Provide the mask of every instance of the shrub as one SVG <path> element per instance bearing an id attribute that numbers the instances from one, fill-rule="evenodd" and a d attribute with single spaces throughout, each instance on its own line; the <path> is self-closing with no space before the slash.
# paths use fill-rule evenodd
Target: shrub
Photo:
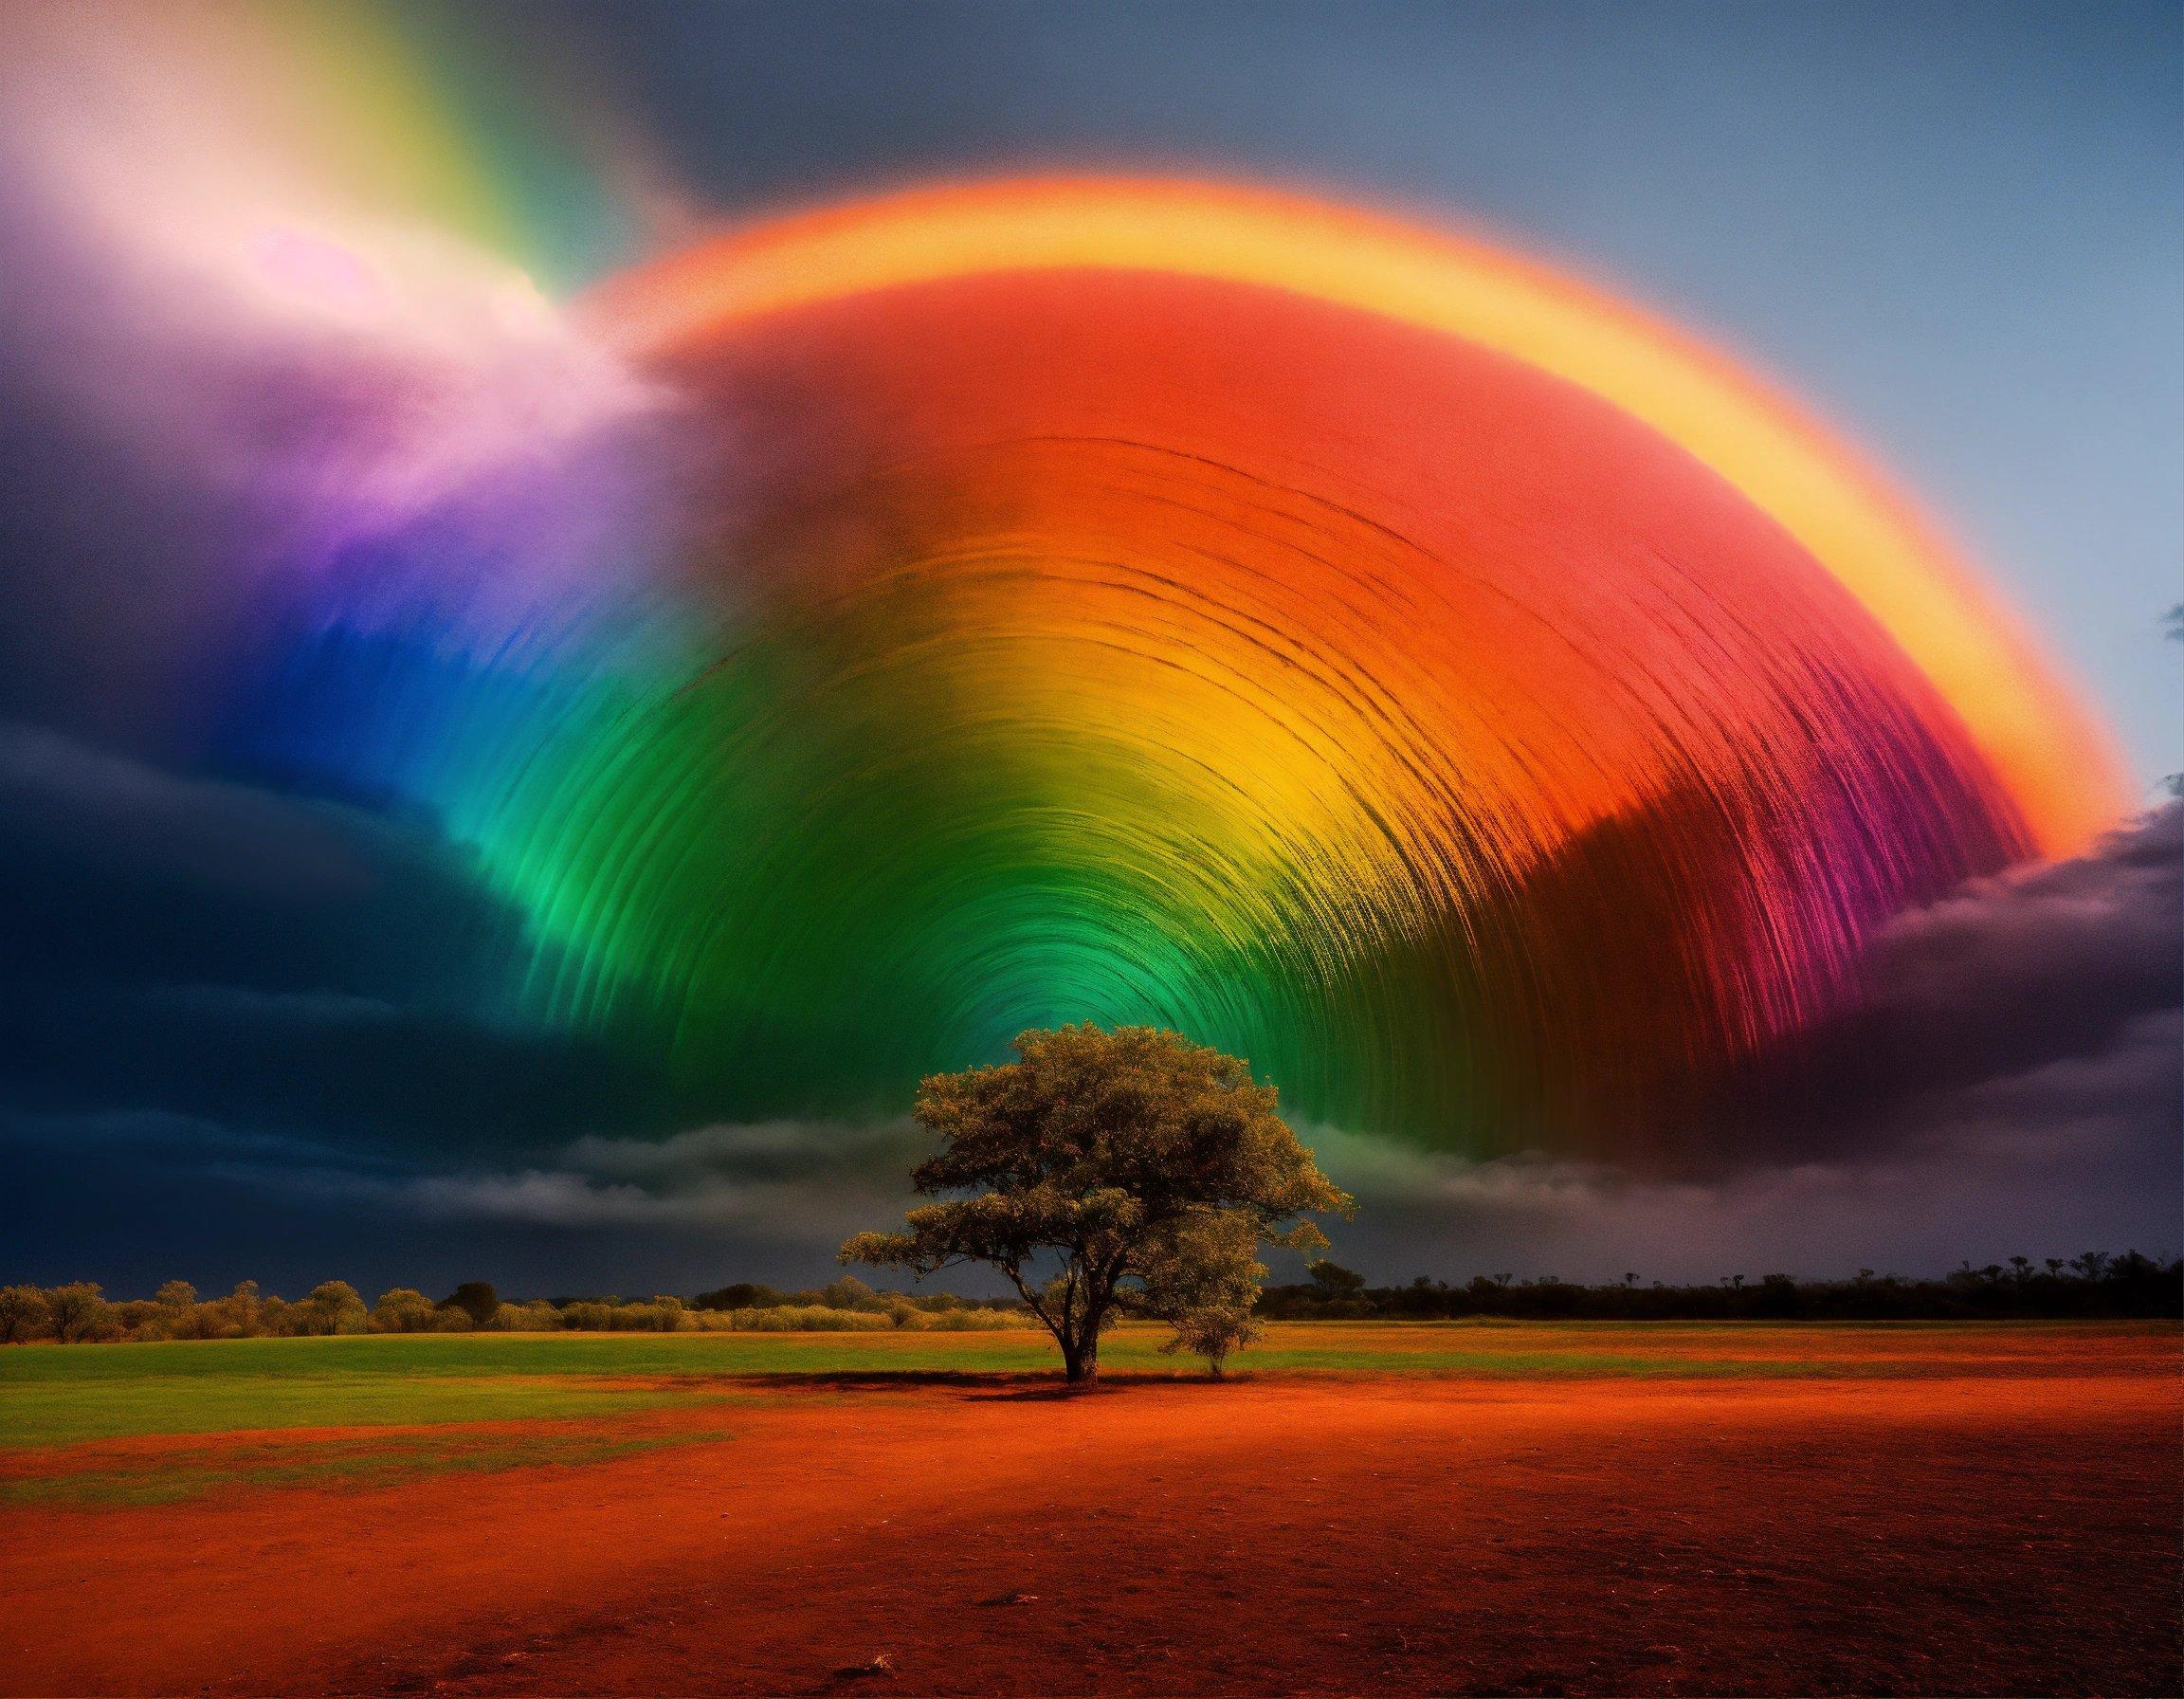
<path id="1" fill-rule="evenodd" d="M 128 1300 L 114 1305 L 116 1322 L 125 1338 L 139 1340 L 161 1340 L 171 1337 L 168 1328 L 173 1316 L 167 1307 L 153 1300 Z"/>
<path id="2" fill-rule="evenodd" d="M 828 1284 L 818 1294 L 821 1306 L 846 1310 L 882 1310 L 888 1307 L 886 1301 L 868 1285 L 857 1277 L 845 1275 Z"/>
<path id="3" fill-rule="evenodd" d="M 324 1335 L 362 1332 L 367 1324 L 368 1313 L 359 1294 L 345 1281 L 321 1282 L 297 1308 L 304 1312 L 304 1331 Z"/>
<path id="4" fill-rule="evenodd" d="M 937 1331 L 977 1331 L 1003 1330 L 1037 1325 L 1028 1316 L 1000 1308 L 965 1306 L 928 1316 L 921 1324 L 927 1329 Z"/>
<path id="5" fill-rule="evenodd" d="M 410 1288 L 393 1288 L 382 1294 L 369 1315 L 368 1325 L 371 1331 L 384 1333 L 417 1333 L 434 1330 L 438 1320 L 435 1306 L 422 1293 Z"/>
<path id="6" fill-rule="evenodd" d="M 741 1308 L 777 1307 L 787 1302 L 785 1295 L 768 1286 L 747 1283 L 738 1283 L 697 1296 L 693 1306 L 700 1310 L 724 1311 Z"/>
<path id="7" fill-rule="evenodd" d="M 756 1332 L 848 1331 L 883 1331 L 892 1325 L 887 1315 L 881 1312 L 837 1308 L 821 1306 L 786 1306 L 727 1312 L 732 1330 Z"/>
<path id="8" fill-rule="evenodd" d="M 46 1294 L 33 1285 L 15 1285 L 0 1288 L 0 1343 L 21 1343 L 44 1335 L 50 1325 L 50 1308 Z"/>
<path id="9" fill-rule="evenodd" d="M 561 1313 L 545 1301 L 533 1301 L 521 1304 L 501 1302 L 488 1324 L 490 1330 L 507 1332 L 549 1331 L 560 1328 L 564 1324 Z"/>
<path id="10" fill-rule="evenodd" d="M 635 1326 L 642 1330 L 672 1331 L 681 1330 L 688 1324 L 689 1312 L 681 1297 L 664 1295 L 657 1296 L 647 1304 L 635 1304 L 624 1306 L 627 1311 L 633 1312 L 630 1318 Z"/>
<path id="11" fill-rule="evenodd" d="M 221 1336 L 222 1313 L 217 1304 L 192 1302 L 178 1306 L 162 1306 L 169 1311 L 165 1324 L 166 1336 L 176 1339 L 208 1339 Z"/>
<path id="12" fill-rule="evenodd" d="M 1227 1359 L 1240 1348 L 1256 1341 L 1263 1331 L 1247 1306 L 1213 1306 L 1190 1309 L 1174 1318 L 1174 1337 L 1161 1347 L 1166 1352 L 1188 1351 L 1204 1357 L 1213 1379 L 1223 1379 Z"/>
<path id="13" fill-rule="evenodd" d="M 559 1312 L 561 1325 L 571 1329 L 595 1331 L 675 1331 L 694 1324 L 694 1313 L 686 1309 L 679 1297 L 663 1297 L 641 1303 L 603 1300 L 575 1300 L 562 1306 Z"/>
<path id="14" fill-rule="evenodd" d="M 490 1283 L 480 1281 L 461 1283 L 450 1297 L 443 1302 L 443 1308 L 451 1306 L 464 1312 L 475 1327 L 488 1326 L 500 1308 L 499 1294 Z"/>
<path id="15" fill-rule="evenodd" d="M 214 1302 L 219 1337 L 249 1337 L 261 1331 L 262 1303 L 259 1285 L 255 1280 L 246 1279 L 238 1283 L 228 1297 Z"/>
<path id="16" fill-rule="evenodd" d="M 114 1306 L 103 1298 L 100 1287 L 95 1283 L 77 1282 L 50 1288 L 46 1294 L 49 1325 L 56 1340 L 64 1343 L 87 1343 L 103 1338 L 118 1337 L 119 1329 Z"/>

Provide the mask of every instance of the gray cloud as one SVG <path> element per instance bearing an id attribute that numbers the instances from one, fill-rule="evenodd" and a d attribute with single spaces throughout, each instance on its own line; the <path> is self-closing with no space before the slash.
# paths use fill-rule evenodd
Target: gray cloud
<path id="1" fill-rule="evenodd" d="M 2067 1139 L 2075 1128 L 2098 1124 L 2173 1167 L 2181 1125 L 2174 1051 L 2148 1037 L 2176 1029 L 2184 996 L 2184 804 L 2172 803 L 2107 837 L 2083 857 L 1972 883 L 1935 905 L 1902 916 L 1881 934 L 1865 965 L 1863 993 L 1854 1007 L 1760 1060 L 1697 1141 L 1717 1164 L 1778 1163 L 1807 1156 L 1908 1148 L 1935 1136 Z"/>
<path id="2" fill-rule="evenodd" d="M 0 801 L 5 803 L 15 854 L 65 862 L 75 868 L 177 887 L 259 899 L 355 897 L 367 889 L 373 878 L 369 863 L 331 822 L 290 801 L 220 779 L 173 774 L 43 727 L 0 720 Z"/>
<path id="3" fill-rule="evenodd" d="M 508 967 L 526 949 L 521 918 L 482 889 L 470 861 L 426 825 L 183 773 L 36 726 L 0 722 L 0 931 L 10 946 L 0 967 L 0 1110 L 86 1118 L 155 1112 L 246 1133 L 314 1137 L 373 1151 L 521 1150 L 603 1125 L 643 1129 L 664 1121 L 657 1085 L 602 1043 L 520 1022 L 507 1003 Z"/>
<path id="4" fill-rule="evenodd" d="M 584 1135 L 531 1165 L 388 1177 L 332 1169 L 260 1176 L 264 1183 L 343 1197 L 429 1218 L 512 1222 L 556 1228 L 668 1227 L 804 1240 L 820 1255 L 853 1230 L 887 1221 L 911 1201 L 907 1172 L 926 1151 L 930 1141 L 904 1117 L 880 1121 L 710 1124 L 657 1140 Z"/>
<path id="5" fill-rule="evenodd" d="M 580 1172 L 672 1192 L 727 1176 L 745 1182 L 799 1184 L 855 1178 L 878 1172 L 902 1176 L 929 1152 L 931 1140 L 905 1116 L 874 1121 L 770 1122 L 707 1125 L 656 1140 L 584 1136 L 568 1145 L 562 1154 L 567 1165 Z"/>
<path id="6" fill-rule="evenodd" d="M 1310 1137 L 1329 1171 L 1362 1200 L 1359 1221 L 1337 1232 L 1338 1250 L 1378 1275 L 1493 1270 L 1612 1279 L 1628 1269 L 1672 1280 L 1778 1270 L 1816 1274 L 1866 1266 L 1926 1272 L 1964 1256 L 2048 1255 L 2124 1245 L 2173 1254 L 2184 1236 L 2184 805 L 2172 804 L 2106 838 L 2083 857 L 1976 882 L 1886 928 L 1866 964 L 1866 995 L 1855 1009 L 1762 1059 L 1713 1112 L 1692 1125 L 1682 1163 L 1646 1172 L 1530 1154 L 1483 1163 L 1319 1128 Z"/>
<path id="7" fill-rule="evenodd" d="M 1865 1267 L 1912 1273 L 1937 1273 L 1967 1256 L 1979 1265 L 2021 1252 L 2036 1257 L 2129 1246 L 2174 1254 L 2180 1203 L 2175 1147 L 2154 1148 L 2130 1115 L 2040 1121 L 2031 1132 L 2014 1111 L 2058 1086 L 2080 1103 L 2085 1084 L 2067 1064 L 1997 1083 L 1978 1100 L 1981 1113 L 1937 1124 L 1887 1151 L 1775 1161 L 1701 1178 L 1650 1178 L 1610 1165 L 1532 1156 L 1480 1162 L 1320 1133 L 1313 1139 L 1325 1166 L 1361 1199 L 1356 1222 L 1330 1225 L 1336 1257 L 1379 1278 L 1398 1280 L 1422 1272 L 1458 1279 L 1482 1271 L 1612 1281 L 1628 1271 L 1678 1283 L 1778 1270 L 1819 1277 Z M 2152 1020 L 2137 1047 L 2141 1065 L 2157 1068 L 2163 1044 L 2174 1079 L 2175 1026 Z"/>

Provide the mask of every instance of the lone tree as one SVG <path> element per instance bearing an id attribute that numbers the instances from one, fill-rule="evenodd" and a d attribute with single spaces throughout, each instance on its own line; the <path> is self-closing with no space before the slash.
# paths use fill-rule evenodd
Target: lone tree
<path id="1" fill-rule="evenodd" d="M 1014 1063 L 925 1079 L 915 1101 L 915 1119 L 943 1141 L 940 1151 L 913 1173 L 916 1190 L 941 1200 L 910 1210 L 903 1233 L 858 1234 L 842 1246 L 841 1260 L 906 1269 L 919 1277 L 963 1263 L 998 1267 L 1060 1346 L 1069 1383 L 1096 1379 L 1100 1333 L 1122 1313 L 1154 1315 L 1176 1324 L 1180 1343 L 1218 1361 L 1247 1337 L 1262 1268 L 1251 1256 L 1257 1244 L 1309 1250 L 1327 1244 L 1306 1213 L 1353 1211 L 1355 1202 L 1328 1180 L 1276 1110 L 1276 1090 L 1253 1084 L 1246 1063 L 1165 1031 L 1132 1026 L 1105 1032 L 1090 1023 L 1020 1034 Z"/>

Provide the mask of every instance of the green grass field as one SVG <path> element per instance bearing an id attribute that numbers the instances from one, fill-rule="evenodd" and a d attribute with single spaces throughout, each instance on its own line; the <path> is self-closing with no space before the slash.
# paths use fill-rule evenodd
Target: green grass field
<path id="1" fill-rule="evenodd" d="M 8 1348 L 0 1351 L 0 1453 L 146 1435 L 216 1434 L 242 1430 L 593 1420 L 671 1406 L 753 1396 L 748 1377 L 1052 1372 L 1058 1360 L 1040 1332 L 986 1333 L 394 1335 Z M 1747 1324 L 1279 1324 L 1235 1364 L 1238 1372 L 1454 1376 L 1484 1379 L 1841 1377 L 2036 1368 L 2046 1358 L 2042 1327 L 1960 1324 L 1797 1327 Z M 1162 1354 L 1163 1329 L 1126 1325 L 1103 1342 L 1102 1371 L 1109 1376 L 1197 1374 L 1195 1360 Z M 2051 1334 L 2081 1351 L 2117 1329 L 2077 1326 Z"/>
<path id="2" fill-rule="evenodd" d="M 203 1451 L 176 1450 L 147 1458 L 102 1459 L 97 1468 L 29 1470 L 0 1477 L 0 1506 L 49 1505 L 82 1508 L 157 1506 L 181 1502 L 231 1489 L 294 1487 L 367 1489 L 439 1474 L 493 1472 L 512 1469 L 548 1467 L 574 1468 L 675 1446 L 719 1442 L 731 1436 L 711 1431 L 573 1436 L 559 1431 L 515 1435 L 451 1428 L 446 1433 L 378 1434 L 360 1439 L 316 1439 L 308 1445 L 260 1442 Z"/>

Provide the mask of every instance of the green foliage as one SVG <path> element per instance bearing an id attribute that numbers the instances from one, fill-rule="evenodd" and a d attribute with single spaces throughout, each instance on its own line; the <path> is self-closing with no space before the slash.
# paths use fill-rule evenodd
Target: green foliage
<path id="1" fill-rule="evenodd" d="M 39 1337 L 48 1328 L 50 1309 L 46 1293 L 34 1286 L 15 1285 L 0 1288 L 0 1343 L 19 1343 Z"/>
<path id="2" fill-rule="evenodd" d="M 484 1282 L 464 1288 L 468 1307 L 450 1300 L 435 1306 L 415 1288 L 391 1288 L 369 1310 L 354 1287 L 342 1281 L 325 1281 L 293 1303 L 246 1283 L 227 1297 L 200 1303 L 189 1282 L 169 1281 L 155 1299 L 106 1303 L 94 1288 L 67 1287 L 49 1292 L 29 1285 L 0 1288 L 0 1343 L 58 1341 L 54 1319 L 57 1297 L 68 1342 L 128 1340 L 135 1343 L 259 1339 L 364 1333 L 411 1334 L 552 1332 L 831 1331 L 878 1328 L 986 1330 L 1032 1325 L 1018 1307 L 968 1302 L 948 1292 L 918 1296 L 876 1292 L 862 1281 L 846 1278 L 820 1290 L 783 1296 L 764 1288 L 727 1288 L 763 1294 L 770 1302 L 731 1310 L 693 1306 L 668 1294 L 639 1303 L 614 1298 L 493 1303 L 486 1310 Z M 86 1311 L 86 1293 L 98 1302 Z"/>
<path id="3" fill-rule="evenodd" d="M 410 1288 L 393 1288 L 382 1294 L 370 1313 L 369 1325 L 372 1331 L 386 1333 L 414 1333 L 433 1331 L 440 1322 L 436 1307 L 422 1292 Z"/>
<path id="4" fill-rule="evenodd" d="M 778 1306 L 790 1301 L 785 1295 L 769 1287 L 749 1283 L 737 1283 L 698 1296 L 693 1302 L 693 1307 L 702 1310 L 727 1310 Z"/>
<path id="5" fill-rule="evenodd" d="M 118 1337 L 120 1329 L 114 1306 L 103 1298 L 100 1286 L 94 1283 L 78 1282 L 51 1288 L 45 1294 L 47 1311 L 46 1324 L 54 1339 L 61 1343 L 85 1343 L 104 1337 Z"/>
<path id="6" fill-rule="evenodd" d="M 1175 1332 L 1166 1350 L 1188 1350 L 1206 1359 L 1212 1377 L 1221 1378 L 1228 1356 L 1257 1339 L 1262 1331 L 1252 1313 L 1266 1269 L 1255 1259 L 1257 1236 L 1250 1219 L 1239 1212 L 1217 1212 L 1189 1220 L 1156 1244 L 1147 1261 L 1141 1289 L 1124 1299 L 1132 1312 L 1167 1322 Z"/>
<path id="7" fill-rule="evenodd" d="M 892 1327 L 891 1318 L 883 1312 L 825 1306 L 782 1306 L 720 1312 L 719 1331 L 756 1332 L 822 1332 L 883 1331 Z"/>
<path id="8" fill-rule="evenodd" d="M 1366 1284 L 1363 1276 L 1330 1260 L 1320 1259 L 1308 1264 L 1306 1270 L 1312 1281 L 1331 1298 L 1338 1299 L 1353 1298 L 1362 1291 Z"/>
<path id="9" fill-rule="evenodd" d="M 2023 1256 L 1936 1279 L 1909 1280 L 1863 1269 L 1850 1280 L 1799 1281 L 1784 1274 L 1677 1288 L 1629 1274 L 1610 1287 L 1483 1275 L 1461 1287 L 1421 1277 L 1404 1286 L 1368 1288 L 1351 1272 L 1324 1260 L 1309 1265 L 1311 1282 L 1258 1291 L 1257 1320 L 1416 1321 L 1493 1317 L 1614 1321 L 2175 1317 L 2184 1310 L 2184 1265 L 2137 1253 L 2088 1251 L 2073 1258 Z M 1042 1325 L 1026 1306 L 937 1293 L 875 1292 L 857 1280 L 788 1295 L 761 1286 L 727 1287 L 688 1306 L 677 1298 L 500 1302 L 482 1327 L 464 1309 L 431 1306 L 413 1288 L 396 1288 L 371 1313 L 348 1282 L 325 1281 L 292 1304 L 246 1281 L 228 1296 L 201 1302 L 188 1282 L 170 1281 L 153 1298 L 114 1301 L 81 1284 L 46 1290 L 27 1284 L 0 1288 L 0 1343 L 59 1343 L 52 1300 L 58 1295 L 69 1343 L 219 1341 L 355 1333 L 737 1332 L 988 1331 Z M 1235 1295 L 1265 1273 L 1254 1261 L 1215 1255 L 1216 1236 L 1197 1230 L 1167 1245 L 1152 1240 L 1138 1274 L 1119 1287 L 1112 1313 L 1166 1319 L 1177 1330 L 1173 1348 L 1197 1350 L 1214 1362 L 1250 1339 L 1250 1321 L 1236 1317 Z M 749 1304 L 709 1308 L 726 1295 L 753 1297 Z M 1175 1246 L 1193 1247 L 1189 1260 L 1174 1256 Z M 856 1307 L 828 1305 L 829 1293 Z"/>
<path id="10" fill-rule="evenodd" d="M 885 1307 L 884 1303 L 870 1286 L 854 1276 L 845 1275 L 828 1284 L 821 1292 L 821 1302 L 828 1307 L 846 1310 L 881 1310 Z"/>
<path id="11" fill-rule="evenodd" d="M 843 1246 L 841 1259 L 906 1269 L 920 1277 L 961 1263 L 997 1267 L 1057 1341 L 1072 1383 L 1095 1378 L 1100 1335 L 1123 1306 L 1161 1305 L 1164 1317 L 1181 1316 L 1187 1307 L 1174 1298 L 1193 1249 L 1246 1241 L 1307 1250 L 1326 1243 L 1304 1215 L 1353 1209 L 1353 1200 L 1329 1182 L 1277 1112 L 1275 1089 L 1252 1083 L 1247 1064 L 1169 1032 L 1126 1026 L 1107 1033 L 1089 1023 L 1019 1035 L 1014 1063 L 925 1080 L 913 1112 L 943 1147 L 912 1175 L 918 1192 L 942 1200 L 910 1211 L 903 1233 L 858 1234 Z M 1044 1282 L 1036 1271 L 1041 1263 L 1060 1265 Z"/>
<path id="12" fill-rule="evenodd" d="M 314 1334 L 354 1333 L 363 1331 L 368 1323 L 368 1313 L 359 1294 L 346 1281 L 328 1281 L 315 1288 L 301 1304 L 295 1307 L 300 1312 L 294 1331 Z"/>
<path id="13" fill-rule="evenodd" d="M 610 1300 L 576 1301 L 561 1306 L 561 1325 L 569 1329 L 591 1331 L 674 1331 L 686 1324 L 688 1313 L 680 1298 L 660 1298 L 647 1303 L 625 1303 Z"/>
<path id="14" fill-rule="evenodd" d="M 1324 1264 L 1313 1264 L 1311 1283 L 1269 1288 L 1262 1293 L 1257 1313 L 1273 1320 L 1454 1320 L 1487 1317 L 1533 1320 L 1665 1321 L 1909 1321 L 1913 1320 L 2175 1317 L 2184 1313 L 2184 1260 L 2158 1260 L 2131 1250 L 2120 1254 L 2090 1251 L 2071 1259 L 2017 1256 L 1975 1270 L 1967 1265 L 1942 1278 L 1911 1279 L 1861 1268 L 1851 1279 L 1800 1280 L 1777 1271 L 1754 1283 L 1740 1273 L 1703 1285 L 1673 1286 L 1629 1274 L 1616 1284 L 1586 1286 L 1547 1277 L 1518 1281 L 1507 1273 L 1478 1276 L 1460 1286 L 1421 1276 L 1407 1285 L 1365 1288 L 1323 1278 Z"/>
<path id="15" fill-rule="evenodd" d="M 489 1282 L 472 1281 L 460 1284 L 452 1295 L 444 1302 L 441 1307 L 454 1307 L 468 1316 L 474 1327 L 485 1327 L 493 1322 L 500 1308 L 500 1298 L 495 1288 Z"/>

